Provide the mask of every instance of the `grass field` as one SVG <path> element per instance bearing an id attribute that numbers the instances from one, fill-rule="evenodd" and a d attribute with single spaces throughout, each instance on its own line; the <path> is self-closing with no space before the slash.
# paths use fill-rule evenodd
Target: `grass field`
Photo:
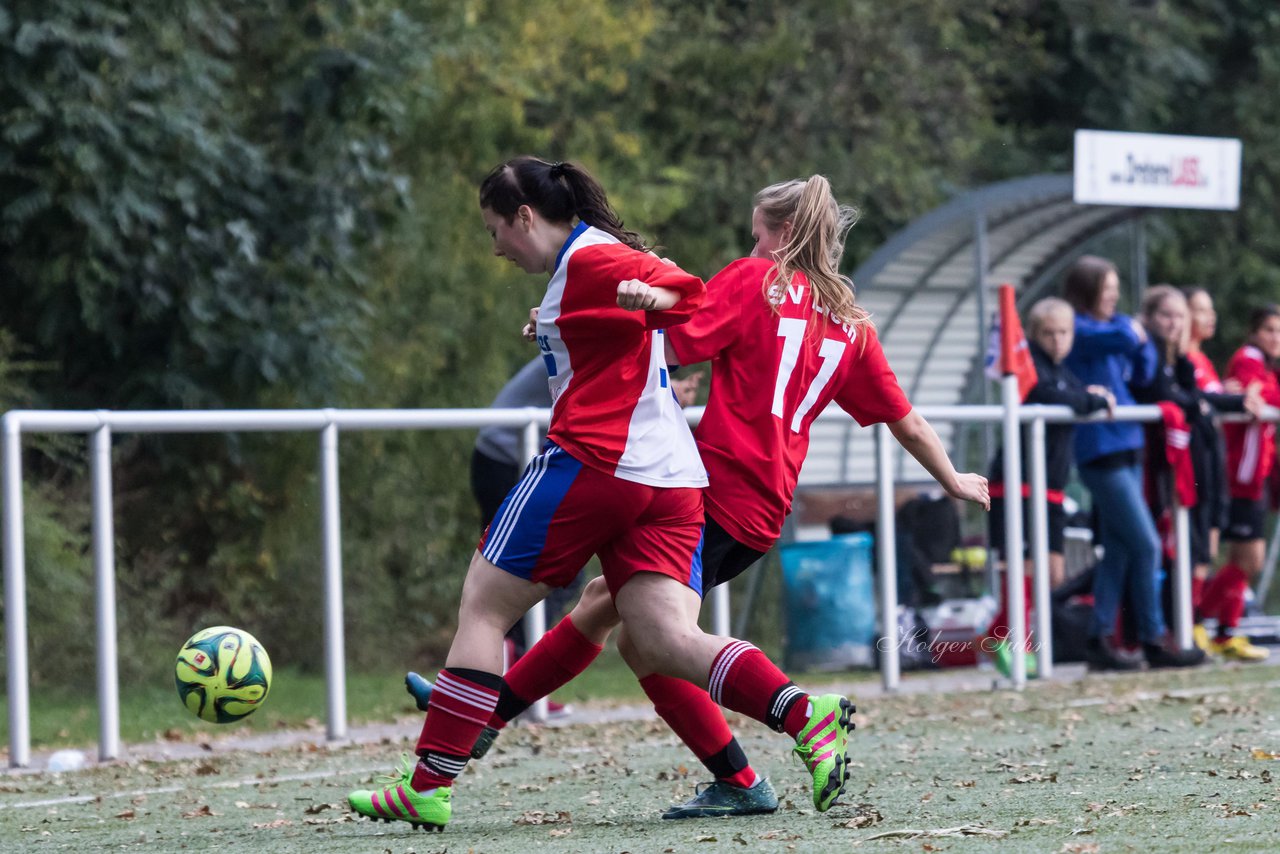
<path id="1" fill-rule="evenodd" d="M 1280 818 L 1280 705 L 1280 668 L 1215 666 L 1188 673 L 1149 673 L 1034 685 L 1021 695 L 1003 691 L 879 695 L 866 683 L 852 755 L 854 773 L 843 803 L 824 815 L 813 812 L 800 766 L 788 757 L 788 740 L 747 722 L 736 721 L 744 746 L 784 799 L 778 814 L 748 819 L 663 823 L 659 814 L 669 803 L 688 797 L 703 773 L 661 724 L 652 720 L 555 728 L 522 727 L 506 732 L 487 761 L 473 764 L 458 783 L 454 821 L 443 835 L 416 833 L 406 826 L 352 820 L 345 810 L 345 793 L 389 769 L 417 730 L 417 718 L 405 716 L 396 729 L 404 738 L 331 748 L 312 740 L 260 753 L 236 751 L 231 740 L 183 761 L 136 760 L 67 774 L 27 773 L 0 777 L 0 851 L 103 850 L 305 852 L 547 852 L 822 851 L 1073 851 L 1275 851 Z"/>

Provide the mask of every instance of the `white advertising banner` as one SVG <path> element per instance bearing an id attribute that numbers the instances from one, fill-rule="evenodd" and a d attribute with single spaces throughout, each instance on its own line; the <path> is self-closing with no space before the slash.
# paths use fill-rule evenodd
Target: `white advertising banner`
<path id="1" fill-rule="evenodd" d="M 1238 208 L 1242 146 L 1240 139 L 1078 130 L 1075 134 L 1074 161 L 1074 202 L 1085 204 L 1234 210 Z"/>

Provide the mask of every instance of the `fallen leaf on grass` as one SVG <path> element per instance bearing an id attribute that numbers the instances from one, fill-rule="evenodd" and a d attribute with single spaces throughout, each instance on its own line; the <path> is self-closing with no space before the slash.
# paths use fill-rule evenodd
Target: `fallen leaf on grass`
<path id="1" fill-rule="evenodd" d="M 308 815 L 315 815 L 326 810 L 333 809 L 338 809 L 341 807 L 337 804 L 329 803 L 317 803 L 304 809 L 304 813 Z"/>
<path id="2" fill-rule="evenodd" d="M 1254 748 L 1252 751 L 1252 758 L 1256 760 L 1276 760 L 1280 759 L 1280 752 L 1276 752 L 1259 748 Z"/>
<path id="3" fill-rule="evenodd" d="M 261 823 L 253 823 L 252 826 L 255 829 L 272 829 L 291 825 L 295 822 L 287 819 L 281 818 L 269 822 Z"/>
<path id="4" fill-rule="evenodd" d="M 203 817 L 211 817 L 221 815 L 214 811 L 207 805 L 202 805 L 191 812 L 183 813 L 181 818 L 188 819 Z"/>
<path id="5" fill-rule="evenodd" d="M 353 822 L 355 820 L 350 814 L 344 813 L 331 818 L 307 818 L 302 821 L 307 825 L 324 825 L 328 824 Z"/>
<path id="6" fill-rule="evenodd" d="M 216 767 L 211 763 L 207 762 L 201 762 L 195 766 L 194 773 L 198 776 L 203 776 L 219 774 L 220 773 Z"/>
<path id="7" fill-rule="evenodd" d="M 697 837 L 696 842 L 716 842 L 718 841 L 717 837 L 708 835 L 706 836 Z"/>
<path id="8" fill-rule="evenodd" d="M 116 818 L 124 820 L 133 820 L 136 816 L 136 811 L 132 809 L 126 809 L 116 815 Z"/>
<path id="9" fill-rule="evenodd" d="M 548 832 L 551 837 L 564 837 L 570 835 L 572 832 L 572 828 L 563 828 L 561 829 L 553 829 Z"/>
<path id="10" fill-rule="evenodd" d="M 759 835 L 758 839 L 765 840 L 794 841 L 802 838 L 801 835 L 779 830 L 771 830 Z"/>
<path id="11" fill-rule="evenodd" d="M 540 825 L 572 822 L 570 813 L 566 811 L 551 813 L 539 810 L 531 810 L 525 812 L 512 823 L 519 825 Z"/>
<path id="12" fill-rule="evenodd" d="M 1020 820 L 1015 823 L 1016 827 L 1046 826 L 1059 824 L 1059 820 L 1053 819 L 1033 818 Z"/>
<path id="13" fill-rule="evenodd" d="M 1056 783 L 1059 775 L 1055 772 L 1050 774 L 1033 773 L 1020 775 L 1009 778 L 1007 782 L 1011 783 L 1020 784 L 1045 782 Z"/>
<path id="14" fill-rule="evenodd" d="M 872 804 L 861 804 L 855 807 L 856 812 L 852 817 L 844 821 L 836 823 L 833 827 L 839 829 L 858 829 L 872 826 L 884 820 L 882 815 Z"/>
<path id="15" fill-rule="evenodd" d="M 881 832 L 860 840 L 854 844 L 883 839 L 916 839 L 939 838 L 973 836 L 991 838 L 1001 838 L 1007 835 L 1007 831 L 992 829 L 979 824 L 973 824 L 947 828 L 924 830 L 906 829 Z"/>
<path id="16" fill-rule="evenodd" d="M 1098 854 L 1101 850 L 1100 844 L 1094 843 L 1064 843 L 1062 848 L 1059 850 L 1059 854 Z"/>

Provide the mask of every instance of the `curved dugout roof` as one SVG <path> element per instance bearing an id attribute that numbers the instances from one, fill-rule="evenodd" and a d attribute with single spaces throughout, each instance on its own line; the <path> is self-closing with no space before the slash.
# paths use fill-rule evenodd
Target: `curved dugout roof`
<path id="1" fill-rule="evenodd" d="M 1056 283 L 1057 275 L 1096 237 L 1140 218 L 1143 209 L 1075 204 L 1071 174 L 1050 174 L 1009 180 L 965 193 L 907 225 L 873 253 L 853 274 L 859 302 L 872 312 L 887 356 L 910 400 L 918 406 L 981 402 L 988 390 L 981 373 L 987 322 L 996 306 L 995 287 L 1004 283 L 1014 284 L 1023 309 Z M 874 481 L 873 431 L 836 424 L 814 424 L 809 456 L 799 478 L 802 487 Z M 899 477 L 908 481 L 928 480 L 928 474 L 897 448 Z M 962 432 L 949 423 L 933 424 L 950 450 Z M 980 277 L 986 289 L 975 287 Z"/>

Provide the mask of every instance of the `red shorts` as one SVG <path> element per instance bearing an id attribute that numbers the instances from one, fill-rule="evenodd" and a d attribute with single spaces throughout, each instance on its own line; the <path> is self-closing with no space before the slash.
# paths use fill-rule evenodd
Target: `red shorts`
<path id="1" fill-rule="evenodd" d="M 504 501 L 481 540 L 478 550 L 494 565 L 521 578 L 558 587 L 569 585 L 592 555 L 599 555 L 608 589 L 614 594 L 637 572 L 654 572 L 669 576 L 702 593 L 701 545 L 703 526 L 702 490 L 695 488 L 659 488 L 617 478 L 583 464 L 549 441 Z"/>

